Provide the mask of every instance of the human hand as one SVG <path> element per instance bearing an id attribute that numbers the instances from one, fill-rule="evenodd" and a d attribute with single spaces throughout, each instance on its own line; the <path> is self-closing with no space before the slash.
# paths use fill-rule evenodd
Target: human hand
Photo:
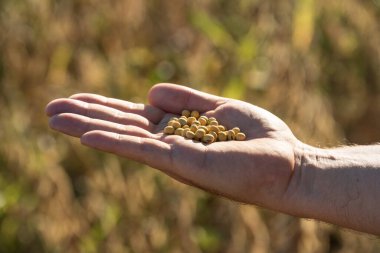
<path id="1" fill-rule="evenodd" d="M 51 128 L 66 134 L 80 138 L 83 145 L 108 152 L 146 164 L 163 172 L 180 181 L 237 201 L 253 204 L 293 214 L 291 199 L 287 191 L 293 172 L 296 168 L 298 156 L 297 150 L 300 143 L 283 121 L 264 109 L 241 101 L 215 96 L 185 87 L 171 84 L 160 84 L 153 87 L 149 93 L 149 105 L 138 104 L 91 94 L 76 94 L 69 98 L 57 99 L 47 105 L 46 112 L 50 119 Z M 237 126 L 247 135 L 246 141 L 217 142 L 207 145 L 173 135 L 164 135 L 163 130 L 170 118 L 181 113 L 183 109 L 196 110 L 209 117 L 216 117 L 221 124 L 229 128 Z"/>

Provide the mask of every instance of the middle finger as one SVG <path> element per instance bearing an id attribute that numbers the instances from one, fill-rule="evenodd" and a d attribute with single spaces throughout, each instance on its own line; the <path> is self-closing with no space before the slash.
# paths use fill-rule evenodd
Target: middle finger
<path id="1" fill-rule="evenodd" d="M 102 105 L 89 103 L 73 99 L 68 99 L 65 98 L 61 99 L 57 99 L 53 101 L 48 105 L 46 110 L 49 117 L 57 114 L 66 113 L 70 113 L 82 115 L 90 118 L 99 119 L 125 125 L 133 125 L 144 129 L 149 131 L 153 130 L 155 125 L 146 118 L 140 115 L 131 113 L 126 113 L 117 109 L 109 107 Z"/>

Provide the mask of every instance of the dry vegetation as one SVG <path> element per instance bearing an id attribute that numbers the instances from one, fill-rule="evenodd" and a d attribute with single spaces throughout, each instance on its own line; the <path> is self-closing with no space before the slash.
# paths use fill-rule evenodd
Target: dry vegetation
<path id="1" fill-rule="evenodd" d="M 48 129 L 44 109 L 49 100 L 79 92 L 91 92 L 144 103 L 146 93 L 153 84 L 159 82 L 174 82 L 217 94 L 245 100 L 268 109 L 285 120 L 301 140 L 318 146 L 331 146 L 349 143 L 370 143 L 380 140 L 380 0 L 290 0 L 286 1 L 230 0 L 139 0 L 1 0 L 0 8 L 0 252 L 284 252 L 380 252 L 380 241 L 376 238 L 317 222 L 299 219 L 257 208 L 237 204 L 180 184 L 148 167 L 80 146 L 77 140 L 56 134 Z"/>

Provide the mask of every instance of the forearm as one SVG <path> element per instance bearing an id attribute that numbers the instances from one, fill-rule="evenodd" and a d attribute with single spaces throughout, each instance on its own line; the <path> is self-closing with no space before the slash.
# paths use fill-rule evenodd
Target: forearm
<path id="1" fill-rule="evenodd" d="M 373 145 L 369 146 L 364 146 L 348 147 L 332 149 L 319 149 L 303 145 L 301 155 L 298 162 L 300 166 L 296 168 L 290 182 L 287 194 L 294 197 L 296 205 L 295 209 L 300 211 L 296 215 L 309 218 L 313 218 L 356 230 L 380 235 L 380 145 Z"/>

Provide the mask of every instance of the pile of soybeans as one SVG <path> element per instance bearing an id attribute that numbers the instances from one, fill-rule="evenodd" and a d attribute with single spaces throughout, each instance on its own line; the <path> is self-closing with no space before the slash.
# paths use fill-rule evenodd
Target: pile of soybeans
<path id="1" fill-rule="evenodd" d="M 170 135 L 177 135 L 190 139 L 208 144 L 218 141 L 226 141 L 233 140 L 242 141 L 246 139 L 246 135 L 240 131 L 239 127 L 235 127 L 229 130 L 224 126 L 219 124 L 216 118 L 212 117 L 200 116 L 200 112 L 196 111 L 183 110 L 182 114 L 179 118 L 175 117 L 171 118 L 167 125 L 164 129 L 164 133 Z"/>

